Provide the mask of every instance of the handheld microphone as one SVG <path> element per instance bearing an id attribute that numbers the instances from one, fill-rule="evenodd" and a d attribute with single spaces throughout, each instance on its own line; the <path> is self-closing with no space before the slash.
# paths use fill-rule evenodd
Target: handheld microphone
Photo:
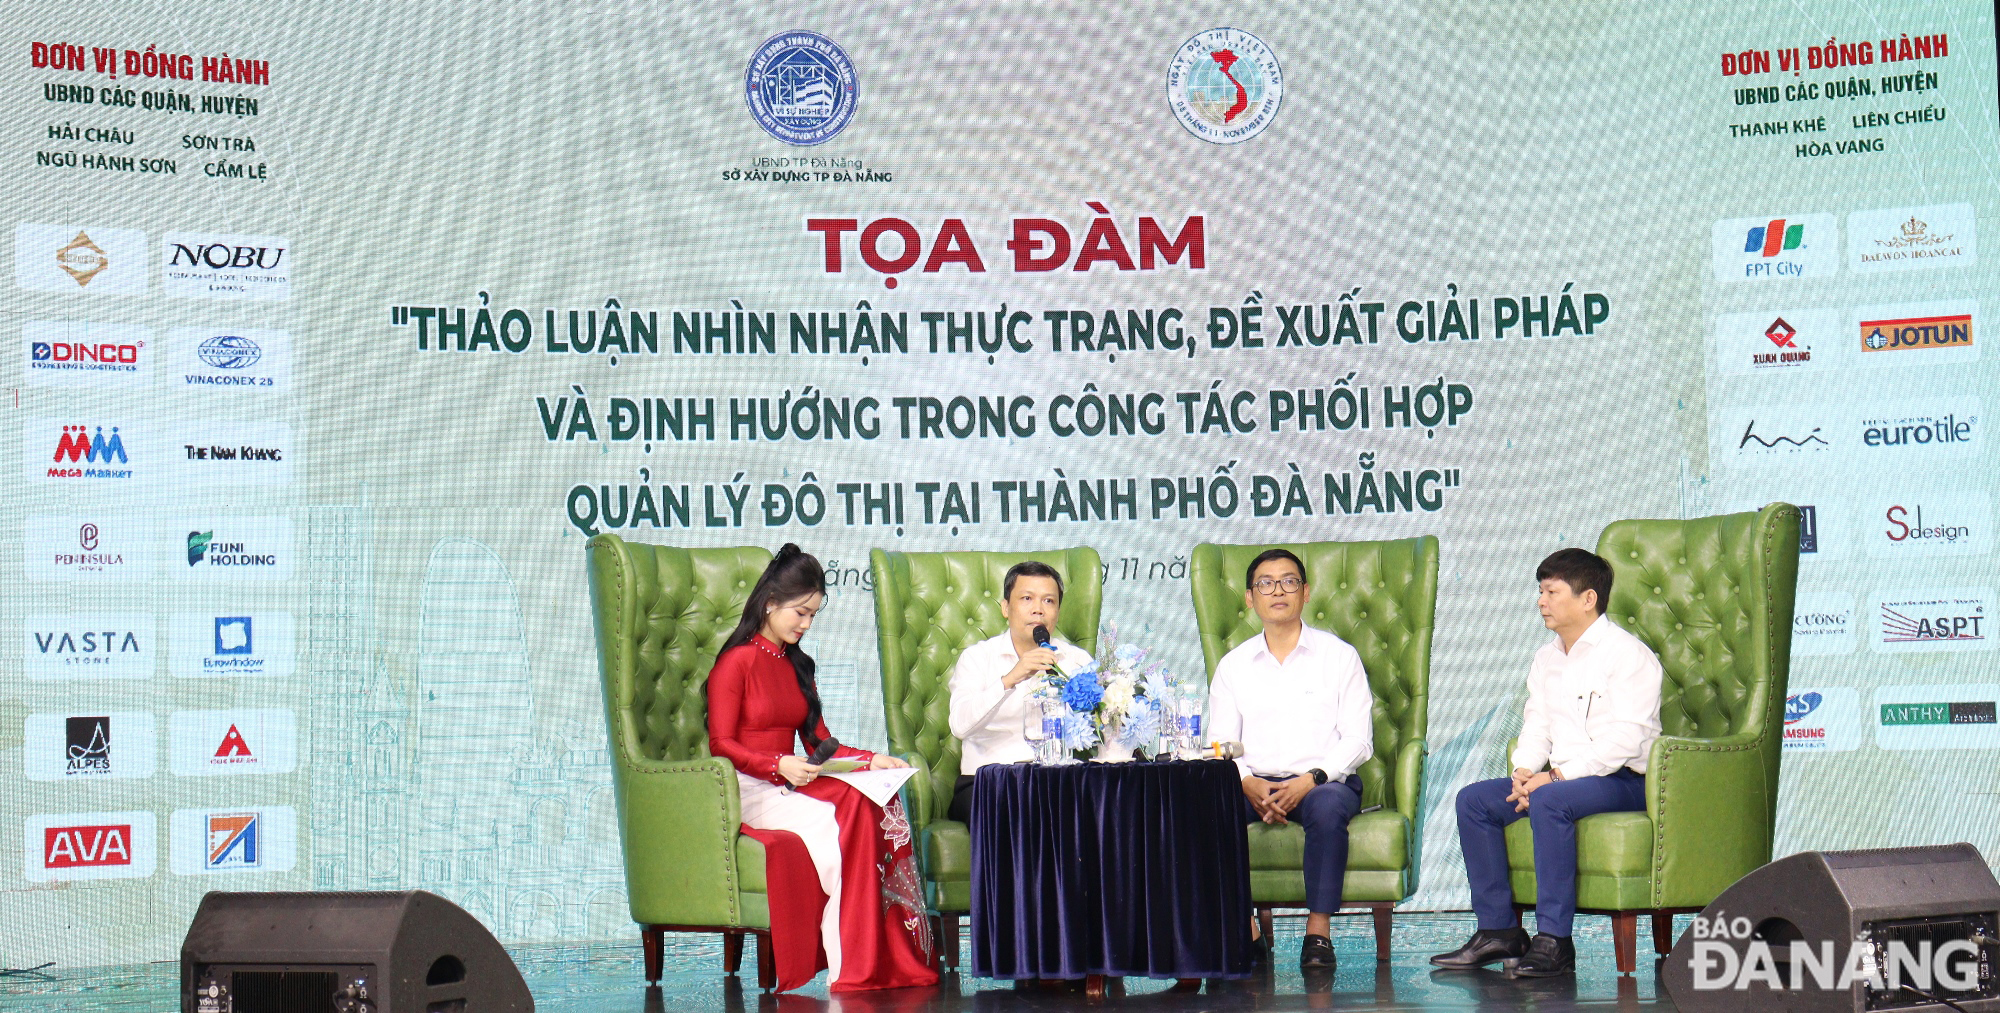
<path id="1" fill-rule="evenodd" d="M 1241 758 L 1244 753 L 1243 743 L 1231 741 L 1211 742 L 1204 751 L 1210 758 L 1223 759 L 1234 759 Z"/>
<path id="2" fill-rule="evenodd" d="M 840 744 L 835 738 L 829 737 L 822 740 L 808 758 L 808 762 L 815 766 L 822 765 L 832 758 L 835 752 L 839 748 Z"/>
<path id="3" fill-rule="evenodd" d="M 1031 638 L 1040 648 L 1053 650 L 1050 633 L 1046 625 L 1038 624 L 1031 628 Z M 1058 665 L 1052 664 L 1048 670 L 1059 678 L 1066 678 L 1066 675 Z"/>

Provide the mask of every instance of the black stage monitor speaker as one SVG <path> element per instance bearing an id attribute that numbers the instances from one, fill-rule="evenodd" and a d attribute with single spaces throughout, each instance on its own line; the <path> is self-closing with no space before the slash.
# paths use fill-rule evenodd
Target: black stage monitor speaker
<path id="1" fill-rule="evenodd" d="M 1943 1012 L 1948 1005 L 1974 1013 L 2000 1011 L 2000 884 L 1972 844 L 1797 854 L 1762 866 L 1733 884 L 1699 914 L 1668 955 L 1661 979 L 1681 1013 L 1733 1010 L 1840 1011 L 1846 1013 L 1923 1008 Z"/>
<path id="2" fill-rule="evenodd" d="M 471 915 L 447 900 L 424 891 L 401 892 L 317 892 L 207 893 L 199 907 L 181 949 L 182 1012 L 188 1013 L 530 1013 L 535 1006 L 517 967 L 492 934 Z"/>

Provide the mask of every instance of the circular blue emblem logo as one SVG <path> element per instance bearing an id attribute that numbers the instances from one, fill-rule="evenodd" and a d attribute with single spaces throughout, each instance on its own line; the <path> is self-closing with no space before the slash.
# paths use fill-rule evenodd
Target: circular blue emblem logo
<path id="1" fill-rule="evenodd" d="M 1170 109 L 1187 131 L 1212 144 L 1237 144 L 1257 136 L 1274 120 L 1283 97 L 1283 74 L 1272 49 L 1259 38 L 1242 30 L 1224 27 L 1207 30 L 1189 39 L 1175 54 L 1169 66 L 1167 81 Z"/>
<path id="2" fill-rule="evenodd" d="M 259 345 L 247 336 L 220 335 L 208 339 L 199 346 L 198 353 L 201 359 L 211 366 L 223 369 L 243 369 L 255 364 L 261 357 L 262 351 Z"/>
<path id="3" fill-rule="evenodd" d="M 858 81 L 853 63 L 842 49 L 826 37 L 809 31 L 788 31 L 771 37 L 753 53 L 745 78 L 746 99 L 752 117 L 770 135 L 789 144 L 804 146 L 822 144 L 840 133 L 852 119 L 858 104 Z"/>

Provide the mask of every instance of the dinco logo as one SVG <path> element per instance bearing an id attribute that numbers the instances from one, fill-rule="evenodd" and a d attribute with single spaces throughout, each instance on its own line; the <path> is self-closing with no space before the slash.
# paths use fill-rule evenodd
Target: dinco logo
<path id="1" fill-rule="evenodd" d="M 163 240 L 163 286 L 168 295 L 193 298 L 245 300 L 278 300 L 290 298 L 291 251 L 289 241 L 284 237 L 194 233 L 168 233 Z"/>
<path id="2" fill-rule="evenodd" d="M 23 324 L 24 372 L 27 383 L 39 386 L 102 387 L 130 387 L 143 385 L 152 360 L 150 327 L 102 324 L 79 321 L 33 320 Z"/>

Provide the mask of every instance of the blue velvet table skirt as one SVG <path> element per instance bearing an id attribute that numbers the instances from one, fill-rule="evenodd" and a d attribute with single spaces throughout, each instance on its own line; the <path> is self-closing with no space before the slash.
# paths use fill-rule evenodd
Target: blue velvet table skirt
<path id="1" fill-rule="evenodd" d="M 1170 978 L 1239 978 L 1248 976 L 1251 956 L 1248 849 L 1237 768 L 1224 759 L 1183 762 L 1084 764 L 1065 766 L 989 765 L 978 770 L 973 790 L 971 934 L 973 974 L 1007 979 L 1080 977 L 1092 974 Z"/>

